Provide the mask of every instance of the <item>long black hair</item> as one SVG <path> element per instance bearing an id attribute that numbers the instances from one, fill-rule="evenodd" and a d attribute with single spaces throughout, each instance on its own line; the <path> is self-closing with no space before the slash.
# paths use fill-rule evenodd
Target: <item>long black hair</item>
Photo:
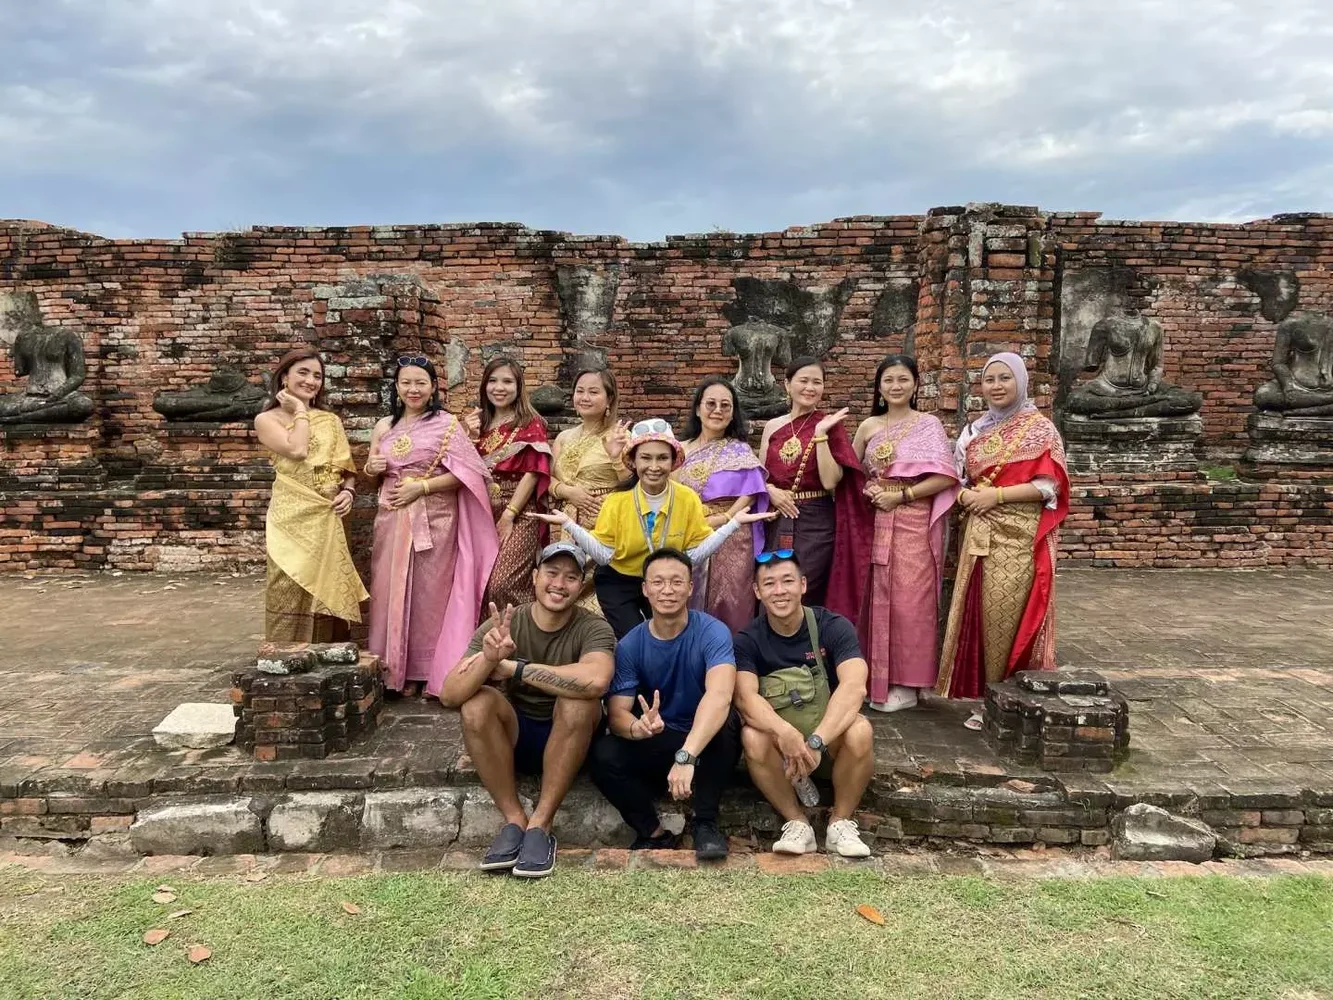
<path id="1" fill-rule="evenodd" d="M 406 405 L 398 394 L 396 384 L 398 376 L 404 368 L 413 367 L 423 369 L 430 379 L 432 390 L 421 419 L 429 418 L 442 410 L 442 403 L 440 398 L 438 377 L 432 362 L 424 357 L 413 357 L 410 364 L 396 363 L 391 383 L 390 400 L 391 426 L 395 425 L 405 413 Z"/>
<path id="2" fill-rule="evenodd" d="M 734 387 L 729 379 L 720 375 L 710 375 L 702 380 L 693 395 L 682 440 L 686 441 L 695 440 L 702 435 L 702 422 L 698 414 L 704 392 L 714 386 L 722 386 L 726 388 L 732 400 L 732 416 L 724 432 L 726 438 L 744 441 L 748 440 L 748 423 Z"/>
<path id="3" fill-rule="evenodd" d="M 909 401 L 909 407 L 913 410 L 917 409 L 920 380 L 917 364 L 913 356 L 905 354 L 892 354 L 885 357 L 880 363 L 875 372 L 872 390 L 873 398 L 871 412 L 872 416 L 882 415 L 888 412 L 887 400 L 882 396 L 879 388 L 881 379 L 885 371 L 890 367 L 899 366 L 905 367 L 911 374 L 915 384 L 912 396 Z"/>

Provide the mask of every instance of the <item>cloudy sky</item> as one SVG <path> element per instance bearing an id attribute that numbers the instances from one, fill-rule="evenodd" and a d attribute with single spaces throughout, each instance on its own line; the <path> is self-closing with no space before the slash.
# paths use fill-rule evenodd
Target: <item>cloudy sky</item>
<path id="1" fill-rule="evenodd" d="M 0 0 L 0 217 L 35 218 L 112 236 L 165 236 L 262 224 L 362 224 L 493 220 L 642 239 L 715 228 L 758 232 L 854 214 L 916 213 L 935 205 L 991 200 L 1039 204 L 1047 210 L 1097 209 L 1109 218 L 1242 220 L 1285 211 L 1333 210 L 1333 23 L 1322 0 L 898 0 Z"/>

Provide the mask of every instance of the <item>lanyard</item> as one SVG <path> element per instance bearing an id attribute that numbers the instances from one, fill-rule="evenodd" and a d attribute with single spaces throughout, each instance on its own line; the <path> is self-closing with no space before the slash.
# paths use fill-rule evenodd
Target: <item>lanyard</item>
<path id="1" fill-rule="evenodd" d="M 641 486 L 636 485 L 634 491 L 634 503 L 640 529 L 643 533 L 649 555 L 657 549 L 654 539 L 655 529 L 657 521 L 657 512 L 650 510 L 645 514 L 640 501 L 642 493 Z M 663 545 L 668 543 L 675 495 L 672 484 L 668 481 L 667 488 L 668 492 L 664 522 Z"/>

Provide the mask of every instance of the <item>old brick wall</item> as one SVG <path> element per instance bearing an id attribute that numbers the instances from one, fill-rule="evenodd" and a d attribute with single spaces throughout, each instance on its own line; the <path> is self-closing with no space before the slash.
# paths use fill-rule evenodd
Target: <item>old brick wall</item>
<path id="1" fill-rule="evenodd" d="M 256 380 L 293 344 L 316 343 L 329 361 L 330 397 L 360 449 L 386 399 L 385 368 L 402 352 L 467 352 L 448 404 L 458 412 L 473 404 L 483 362 L 503 350 L 524 358 L 530 388 L 558 380 L 574 349 L 589 346 L 563 309 L 556 281 L 561 268 L 618 275 L 610 325 L 590 339 L 617 372 L 630 415 L 682 417 L 691 389 L 703 375 L 737 370 L 721 346 L 745 281 L 834 303 L 827 329 L 811 322 L 828 336 L 829 402 L 851 406 L 854 421 L 869 411 L 871 373 L 884 353 L 909 348 L 921 363 L 923 406 L 954 426 L 981 407 L 973 386 L 989 352 L 1013 347 L 1030 359 L 1033 394 L 1044 408 L 1055 403 L 1061 279 L 1074 270 L 1102 267 L 1122 272 L 1125 304 L 1163 323 L 1168 380 L 1205 393 L 1205 438 L 1211 463 L 1233 465 L 1246 445 L 1244 426 L 1254 388 L 1264 380 L 1275 328 L 1238 274 L 1244 268 L 1290 270 L 1300 281 L 1300 308 L 1328 309 L 1333 291 L 1325 270 L 1333 245 L 1328 217 L 1283 217 L 1240 226 L 1100 222 L 1093 213 L 1043 213 L 1031 206 L 936 208 L 925 216 L 857 217 L 757 236 L 715 233 L 637 245 L 612 236 L 577 237 L 501 224 L 406 227 L 272 228 L 162 240 L 116 241 L 30 222 L 0 223 L 0 292 L 35 291 L 46 323 L 75 328 L 84 338 L 95 415 L 67 441 L 36 445 L 30 432 L 0 430 L 0 568 L 58 565 L 183 568 L 260 561 L 267 474 L 253 435 L 237 424 L 186 430 L 168 426 L 150 407 L 155 392 L 200 384 L 218 363 L 236 365 Z M 1156 484 L 1083 476 L 1076 489 L 1066 551 L 1071 558 L 1123 565 L 1208 565 L 1213 541 L 1246 564 L 1333 564 L 1329 489 L 1309 483 L 1275 503 L 1260 489 L 1232 494 L 1218 484 L 1187 482 L 1194 507 L 1174 502 Z M 363 498 L 351 522 L 354 547 L 365 550 L 371 502 Z M 1230 519 L 1209 538 L 1199 530 L 1219 509 Z M 1189 519 L 1191 544 L 1162 546 Z M 0 362 L 0 392 L 14 385 L 8 357 Z M 1262 522 L 1276 512 L 1293 521 L 1277 530 Z"/>

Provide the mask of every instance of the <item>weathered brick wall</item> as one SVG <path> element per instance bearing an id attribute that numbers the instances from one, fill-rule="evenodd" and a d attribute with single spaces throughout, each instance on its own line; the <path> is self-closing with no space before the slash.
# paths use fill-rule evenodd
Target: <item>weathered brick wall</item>
<path id="1" fill-rule="evenodd" d="M 617 372 L 631 414 L 680 417 L 699 377 L 737 369 L 721 348 L 741 278 L 827 294 L 842 306 L 831 328 L 829 402 L 851 405 L 854 421 L 869 411 L 871 373 L 882 355 L 906 347 L 916 352 L 923 371 L 923 408 L 938 411 L 950 427 L 981 407 L 974 384 L 989 352 L 1014 347 L 1031 360 L 1034 397 L 1049 408 L 1058 389 L 1054 368 L 1062 277 L 1074 268 L 1113 267 L 1125 272 L 1125 302 L 1163 323 L 1168 380 L 1205 393 L 1205 442 L 1216 465 L 1239 461 L 1252 390 L 1266 378 L 1275 325 L 1261 316 L 1257 296 L 1236 277 L 1241 268 L 1292 270 L 1301 281 L 1300 308 L 1324 309 L 1333 303 L 1331 218 L 1287 216 L 1241 226 L 1098 222 L 1094 213 L 1044 214 L 1022 205 L 934 209 L 926 216 L 858 217 L 762 235 L 711 234 L 637 245 L 612 236 L 578 237 L 499 224 L 412 227 L 260 228 L 242 233 L 190 234 L 179 240 L 113 241 L 37 223 L 0 223 L 0 292 L 35 291 L 46 323 L 74 327 L 84 338 L 94 416 L 58 449 L 0 427 L 4 466 L 0 471 L 0 568 L 78 565 L 142 568 L 258 561 L 267 478 L 254 436 L 239 426 L 170 430 L 150 406 L 155 392 L 201 384 L 217 363 L 234 364 L 258 380 L 284 350 L 302 342 L 318 344 L 329 362 L 330 399 L 359 443 L 385 405 L 385 365 L 402 352 L 466 350 L 462 382 L 447 394 L 451 409 L 472 406 L 483 361 L 504 350 L 525 358 L 530 387 L 558 380 L 578 342 L 556 289 L 560 268 L 616 269 L 619 278 L 610 325 L 594 339 Z M 1200 565 L 1209 558 L 1190 545 L 1156 546 L 1192 508 L 1173 507 L 1154 486 L 1108 477 L 1078 487 L 1066 548 L 1071 558 L 1127 565 Z M 1203 506 L 1225 502 L 1236 526 L 1284 512 L 1294 527 L 1252 532 L 1259 539 L 1212 539 L 1252 564 L 1333 564 L 1330 498 L 1322 486 L 1304 484 L 1275 507 L 1259 489 L 1232 497 L 1198 482 L 1188 488 Z M 364 500 L 351 522 L 354 546 L 364 549 L 371 511 Z M 8 357 L 0 362 L 0 392 L 14 383 Z M 89 457 L 106 482 L 87 483 Z"/>

